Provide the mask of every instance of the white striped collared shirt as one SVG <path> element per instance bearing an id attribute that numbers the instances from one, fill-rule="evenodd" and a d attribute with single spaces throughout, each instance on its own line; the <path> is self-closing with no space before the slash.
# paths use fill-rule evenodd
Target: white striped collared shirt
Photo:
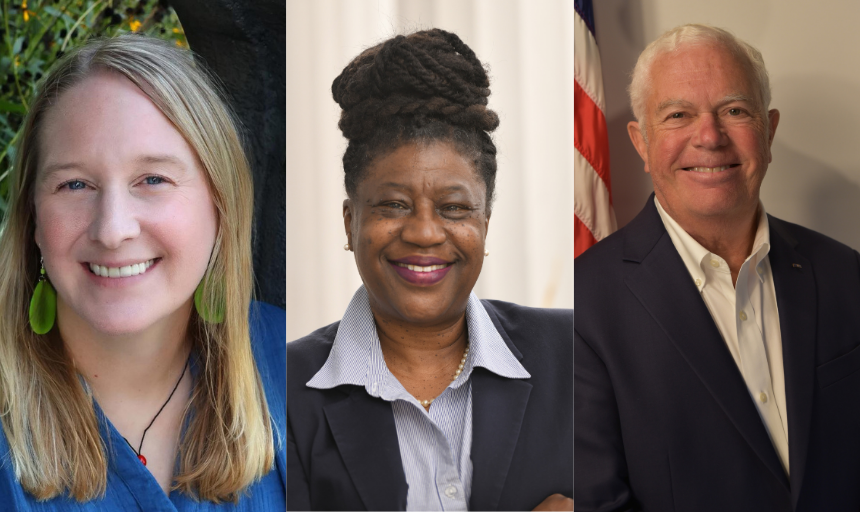
<path id="1" fill-rule="evenodd" d="M 433 402 L 428 412 L 406 390 L 386 366 L 366 290 L 363 285 L 355 293 L 340 323 L 329 357 L 323 366 L 306 385 L 318 389 L 329 389 L 341 385 L 363 386 L 369 395 L 391 402 L 403 467 L 408 486 L 407 510 L 466 510 L 471 493 L 472 470 L 471 453 L 472 431 L 472 395 L 470 378 L 473 368 L 480 366 L 502 377 L 523 379 L 531 377 L 508 348 L 477 296 L 472 292 L 467 303 L 466 314 L 470 351 L 462 372 Z"/>

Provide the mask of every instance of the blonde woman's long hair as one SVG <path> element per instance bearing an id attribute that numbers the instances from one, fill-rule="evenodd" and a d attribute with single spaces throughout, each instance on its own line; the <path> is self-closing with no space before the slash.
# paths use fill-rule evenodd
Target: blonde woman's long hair
<path id="1" fill-rule="evenodd" d="M 218 234 L 205 276 L 203 296 L 211 311 L 224 307 L 224 321 L 215 325 L 204 321 L 194 312 L 188 329 L 200 367 L 186 414 L 187 426 L 180 444 L 176 488 L 200 500 L 235 501 L 246 487 L 271 470 L 273 462 L 273 433 L 267 403 L 250 345 L 248 316 L 252 292 L 251 246 L 253 195 L 250 171 L 234 121 L 209 75 L 196 63 L 191 53 L 154 39 L 133 35 L 93 41 L 63 58 L 43 80 L 24 125 L 10 187 L 12 199 L 0 236 L 0 414 L 16 477 L 23 487 L 40 500 L 66 494 L 82 502 L 104 495 L 107 478 L 107 456 L 91 398 L 55 330 L 45 335 L 35 335 L 28 324 L 28 308 L 39 273 L 39 254 L 34 239 L 33 185 L 38 163 L 38 140 L 42 118 L 64 92 L 95 73 L 120 73 L 138 86 L 172 123 L 196 152 L 210 184 L 219 219 Z"/>

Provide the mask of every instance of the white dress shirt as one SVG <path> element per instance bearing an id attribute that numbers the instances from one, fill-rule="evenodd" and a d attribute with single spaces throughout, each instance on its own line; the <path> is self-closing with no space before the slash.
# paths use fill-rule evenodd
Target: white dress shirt
<path id="1" fill-rule="evenodd" d="M 760 214 L 751 254 L 746 258 L 738 274 L 736 286 L 733 285 L 729 267 L 723 258 L 705 249 L 691 236 L 664 210 L 655 196 L 655 204 L 665 227 L 702 297 L 745 382 L 785 471 L 789 475 L 788 433 L 782 346 L 778 310 L 772 273 L 768 257 L 770 247 L 769 226 L 763 205 L 759 203 Z"/>

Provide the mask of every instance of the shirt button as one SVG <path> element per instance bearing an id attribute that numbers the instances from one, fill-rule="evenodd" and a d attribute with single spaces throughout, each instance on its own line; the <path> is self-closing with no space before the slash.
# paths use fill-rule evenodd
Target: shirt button
<path id="1" fill-rule="evenodd" d="M 701 279 L 695 279 L 695 285 L 697 286 L 701 286 Z"/>
<path id="2" fill-rule="evenodd" d="M 739 313 L 739 317 L 741 321 L 745 321 L 747 320 L 747 316 L 745 312 L 744 311 L 740 311 Z"/>
<path id="3" fill-rule="evenodd" d="M 766 403 L 767 401 L 767 396 L 765 392 L 761 392 L 759 396 L 759 398 L 762 403 Z"/>
<path id="4" fill-rule="evenodd" d="M 758 267 L 757 270 L 757 272 L 759 275 L 763 275 L 764 273 L 764 269 L 762 267 Z"/>
<path id="5" fill-rule="evenodd" d="M 447 497 L 454 499 L 457 494 L 457 490 L 455 486 L 451 485 L 446 488 L 444 492 Z"/>
<path id="6" fill-rule="evenodd" d="M 712 267 L 717 268 L 720 266 L 720 262 L 717 260 L 711 260 L 710 263 Z"/>

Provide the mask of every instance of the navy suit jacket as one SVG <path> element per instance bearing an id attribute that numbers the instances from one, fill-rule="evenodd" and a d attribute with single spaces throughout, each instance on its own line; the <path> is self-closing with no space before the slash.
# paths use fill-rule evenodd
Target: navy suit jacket
<path id="1" fill-rule="evenodd" d="M 784 357 L 790 470 L 787 478 L 740 372 L 658 215 L 652 196 L 643 210 L 628 226 L 593 247 L 576 260 L 575 383 L 575 499 L 577 512 L 621 510 L 685 511 L 860 511 L 860 302 L 860 254 L 846 246 L 813 231 L 769 216 L 771 247 L 769 255 L 776 293 Z"/>
<path id="2" fill-rule="evenodd" d="M 503 378 L 478 366 L 471 375 L 473 403 L 472 486 L 469 506 L 473 510 L 531 510 L 551 494 L 561 493 L 571 497 L 573 484 L 572 351 L 572 312 L 568 310 L 534 309 L 498 301 L 481 301 L 502 338 L 532 377 L 525 380 Z M 334 323 L 288 345 L 287 425 L 288 430 L 287 479 L 287 510 L 406 510 L 407 485 L 402 465 L 391 403 L 369 396 L 363 387 L 347 385 L 328 390 L 311 389 L 305 385 L 325 363 L 340 323 Z"/>

